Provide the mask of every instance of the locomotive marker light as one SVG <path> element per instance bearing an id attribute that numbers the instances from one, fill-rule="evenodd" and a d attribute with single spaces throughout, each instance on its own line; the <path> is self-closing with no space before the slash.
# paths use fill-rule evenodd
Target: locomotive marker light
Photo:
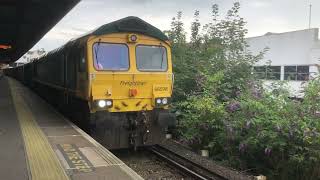
<path id="1" fill-rule="evenodd" d="M 132 43 L 136 43 L 138 40 L 138 38 L 136 34 L 129 34 L 128 37 L 128 42 Z"/>
<path id="2" fill-rule="evenodd" d="M 168 99 L 167 98 L 163 98 L 162 100 L 162 104 L 165 105 L 168 103 Z"/>
<path id="3" fill-rule="evenodd" d="M 137 40 L 137 36 L 135 35 L 133 35 L 129 38 L 131 38 L 131 41 L 135 42 Z"/>
<path id="4" fill-rule="evenodd" d="M 112 106 L 112 101 L 111 100 L 107 100 L 106 103 L 107 106 L 110 107 Z"/>

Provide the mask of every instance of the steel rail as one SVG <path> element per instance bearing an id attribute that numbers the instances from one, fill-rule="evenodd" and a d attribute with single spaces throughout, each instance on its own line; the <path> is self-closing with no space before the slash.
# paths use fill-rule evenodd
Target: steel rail
<path id="1" fill-rule="evenodd" d="M 178 155 L 171 151 L 159 145 L 156 145 L 149 148 L 149 151 L 156 155 L 180 170 L 184 173 L 196 179 L 203 180 L 222 180 L 227 179 L 222 177 L 195 163 L 179 155 Z"/>

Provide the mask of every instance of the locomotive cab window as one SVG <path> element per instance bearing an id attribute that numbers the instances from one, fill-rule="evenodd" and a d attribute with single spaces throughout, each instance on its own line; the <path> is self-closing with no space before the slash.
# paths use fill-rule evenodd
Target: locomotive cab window
<path id="1" fill-rule="evenodd" d="M 167 52 L 165 47 L 161 46 L 152 46 L 142 45 L 138 45 L 136 48 L 136 61 L 138 70 L 143 71 L 167 71 L 168 66 L 167 57 Z"/>
<path id="2" fill-rule="evenodd" d="M 94 66 L 96 70 L 106 70 L 119 71 L 128 70 L 129 68 L 129 55 L 128 50 L 129 52 L 127 45 L 123 44 L 100 43 L 95 43 L 93 47 L 94 61 Z"/>

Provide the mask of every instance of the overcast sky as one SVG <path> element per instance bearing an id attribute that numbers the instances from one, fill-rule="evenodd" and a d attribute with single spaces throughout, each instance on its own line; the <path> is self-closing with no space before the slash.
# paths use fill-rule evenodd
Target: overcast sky
<path id="1" fill-rule="evenodd" d="M 71 39 L 96 28 L 102 25 L 127 16 L 137 16 L 157 27 L 162 30 L 166 30 L 170 28 L 170 22 L 172 18 L 179 11 L 183 11 L 183 19 L 187 33 L 189 34 L 190 24 L 193 18 L 193 14 L 195 10 L 199 10 L 202 25 L 211 21 L 210 13 L 212 4 L 217 3 L 220 8 L 221 15 L 225 15 L 226 11 L 232 7 L 234 0 L 83 0 L 73 9 L 49 32 L 38 43 L 33 49 L 45 48 L 47 52 L 62 45 Z M 308 23 L 309 5 L 312 4 L 312 27 L 320 27 L 320 19 L 316 18 L 320 16 L 320 0 L 238 0 L 241 4 L 240 15 L 247 21 L 248 37 L 262 35 L 268 32 L 284 32 L 308 28 Z"/>

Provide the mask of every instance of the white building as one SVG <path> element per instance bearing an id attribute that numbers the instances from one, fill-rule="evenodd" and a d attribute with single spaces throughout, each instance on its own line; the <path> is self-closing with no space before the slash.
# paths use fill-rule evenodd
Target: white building
<path id="1" fill-rule="evenodd" d="M 265 54 L 263 59 L 255 65 L 254 71 L 257 75 L 258 78 L 265 80 L 265 85 L 268 86 L 274 81 L 283 80 L 287 81 L 291 92 L 293 96 L 300 97 L 303 95 L 303 87 L 306 81 L 318 75 L 320 66 L 320 41 L 318 37 L 319 29 L 316 28 L 310 29 L 281 33 L 268 33 L 262 36 L 247 38 L 247 41 L 249 45 L 249 49 L 253 54 L 257 54 L 265 48 L 269 48 Z"/>
<path id="2" fill-rule="evenodd" d="M 30 51 L 29 51 L 23 56 L 15 62 L 9 65 L 12 67 L 20 66 L 21 65 L 31 62 L 32 60 L 37 58 L 41 56 L 45 53 L 45 50 L 43 49 L 38 49 L 40 50 Z"/>

